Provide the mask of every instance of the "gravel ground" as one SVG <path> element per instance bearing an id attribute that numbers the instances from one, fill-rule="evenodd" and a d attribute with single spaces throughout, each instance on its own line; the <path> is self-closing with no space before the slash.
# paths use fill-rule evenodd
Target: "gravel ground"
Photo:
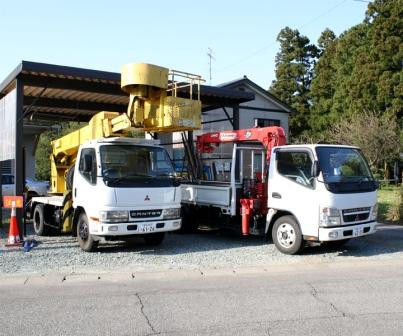
<path id="1" fill-rule="evenodd" d="M 137 239 L 132 243 L 117 242 L 100 245 L 99 251 L 94 253 L 86 253 L 80 250 L 75 238 L 68 236 L 38 237 L 31 235 L 27 238 L 33 238 L 39 241 L 39 245 L 29 252 L 25 252 L 18 248 L 8 248 L 4 247 L 7 235 L 5 228 L 0 229 L 0 275 L 24 274 L 37 273 L 41 274 L 52 273 L 102 273 L 110 271 L 123 271 L 142 272 L 159 271 L 183 269 L 247 267 L 260 266 L 265 267 L 281 264 L 305 264 L 335 262 L 360 258 L 361 259 L 403 258 L 403 226 L 387 225 L 381 227 L 376 234 L 352 240 L 342 248 L 336 249 L 331 249 L 323 247 L 312 247 L 305 249 L 302 255 L 290 256 L 281 254 L 271 242 L 266 242 L 262 237 L 236 237 L 228 235 L 222 235 L 214 231 L 185 235 L 171 233 L 167 235 L 162 245 L 155 248 L 146 247 L 142 239 Z M 28 232 L 32 232 L 31 225 L 28 225 Z"/>

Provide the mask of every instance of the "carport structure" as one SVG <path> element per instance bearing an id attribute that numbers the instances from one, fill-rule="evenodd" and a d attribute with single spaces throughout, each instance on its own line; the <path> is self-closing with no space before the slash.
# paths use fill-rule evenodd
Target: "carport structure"
<path id="1" fill-rule="evenodd" d="M 40 126 L 40 130 L 44 131 L 43 124 L 50 126 L 65 121 L 87 122 L 98 112 L 103 111 L 126 112 L 129 96 L 120 89 L 120 73 L 102 71 L 34 62 L 22 61 L 0 84 L 0 163 L 5 160 L 13 160 L 15 179 L 14 195 L 22 195 L 24 190 L 25 168 L 24 158 L 29 159 L 25 152 L 28 142 L 36 142 L 39 137 L 23 138 L 23 134 L 29 134 L 28 129 Z M 202 85 L 200 91 L 203 113 L 218 108 L 223 108 L 234 129 L 239 129 L 239 104 L 254 99 L 254 94 L 246 92 L 211 86 Z M 22 211 L 18 210 L 17 215 L 18 223 L 22 230 Z M 188 88 L 178 92 L 179 96 L 188 97 L 189 93 Z M 231 119 L 226 111 L 225 107 L 232 108 L 233 115 Z M 1 195 L 1 175 L 0 177 L 0 197 Z M 0 206 L 0 225 L 2 219 Z"/>

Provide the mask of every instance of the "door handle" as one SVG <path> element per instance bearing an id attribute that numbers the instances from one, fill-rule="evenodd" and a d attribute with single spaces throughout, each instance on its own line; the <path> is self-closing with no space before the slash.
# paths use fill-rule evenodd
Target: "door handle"
<path id="1" fill-rule="evenodd" d="M 282 198 L 280 193 L 274 192 L 272 194 L 273 199 L 274 198 L 281 199 Z"/>
<path id="2" fill-rule="evenodd" d="M 78 196 L 77 195 L 77 188 L 74 188 L 74 197 Z"/>

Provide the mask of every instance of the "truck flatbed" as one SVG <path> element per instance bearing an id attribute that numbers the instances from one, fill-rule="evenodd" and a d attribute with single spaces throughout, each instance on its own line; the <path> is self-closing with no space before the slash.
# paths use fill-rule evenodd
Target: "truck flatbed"
<path id="1" fill-rule="evenodd" d="M 32 203 L 37 203 L 53 205 L 54 206 L 61 207 L 63 203 L 63 196 L 61 195 L 53 195 L 51 196 L 33 197 L 31 200 Z"/>
<path id="2" fill-rule="evenodd" d="M 181 184 L 181 198 L 182 202 L 187 203 L 198 205 L 205 205 L 222 208 L 227 208 L 230 212 L 231 205 L 232 191 L 231 193 L 232 188 L 231 183 L 227 182 L 204 181 L 200 181 L 197 183 L 185 183 Z M 242 187 L 242 183 L 236 183 L 235 186 L 236 190 L 240 190 Z"/>

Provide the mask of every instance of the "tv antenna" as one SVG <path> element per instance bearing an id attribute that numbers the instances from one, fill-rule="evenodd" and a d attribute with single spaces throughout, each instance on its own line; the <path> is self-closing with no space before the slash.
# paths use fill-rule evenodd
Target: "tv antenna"
<path id="1" fill-rule="evenodd" d="M 215 60 L 215 57 L 213 55 L 213 50 L 210 48 L 208 48 L 207 56 L 209 57 L 209 83 L 211 86 L 212 82 L 212 60 Z"/>

